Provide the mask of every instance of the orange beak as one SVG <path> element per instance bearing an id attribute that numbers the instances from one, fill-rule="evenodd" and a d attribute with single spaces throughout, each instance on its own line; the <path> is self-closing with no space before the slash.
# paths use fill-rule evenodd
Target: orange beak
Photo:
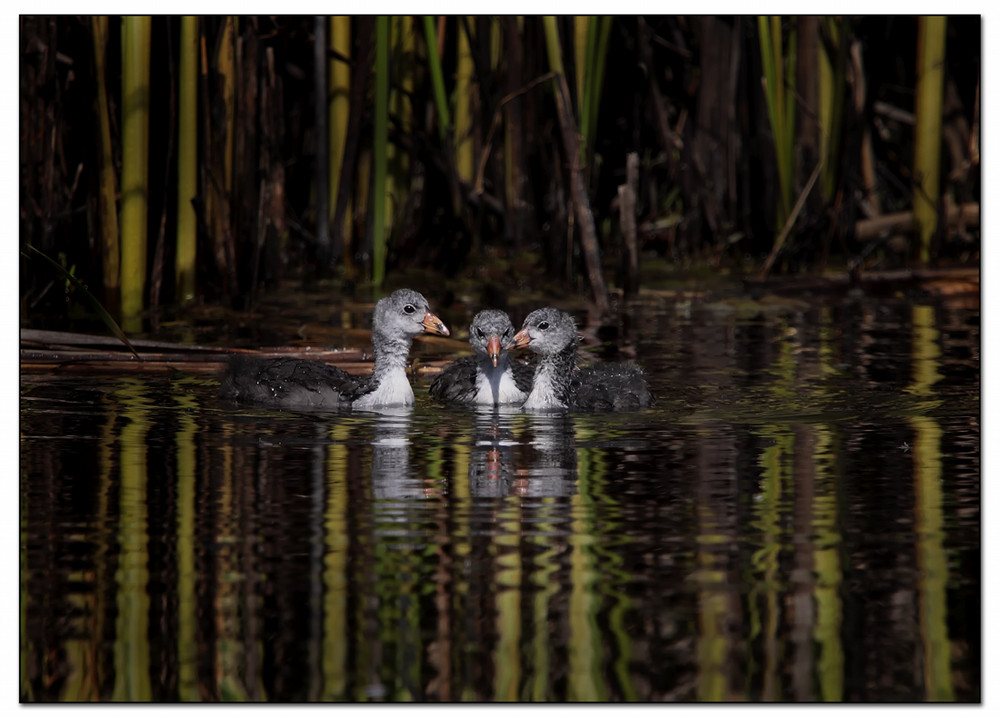
<path id="1" fill-rule="evenodd" d="M 437 317 L 429 311 L 426 311 L 422 323 L 425 332 L 445 336 L 449 336 L 450 332 L 444 323 Z"/>
<path id="2" fill-rule="evenodd" d="M 508 348 L 522 348 L 530 344 L 531 338 L 526 328 L 525 328 L 517 332 Z"/>
<path id="3" fill-rule="evenodd" d="M 498 366 L 498 362 L 501 351 L 501 345 L 499 336 L 496 334 L 491 334 L 487 344 L 487 351 L 494 367 Z"/>

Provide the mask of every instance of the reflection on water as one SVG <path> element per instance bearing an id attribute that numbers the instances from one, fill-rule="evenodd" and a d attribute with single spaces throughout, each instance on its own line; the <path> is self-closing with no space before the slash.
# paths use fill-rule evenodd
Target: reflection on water
<path id="1" fill-rule="evenodd" d="M 214 398 L 215 383 L 204 378 L 66 377 L 24 375 L 21 384 L 21 696 L 26 701 L 411 701 L 976 701 L 980 697 L 979 410 L 979 306 L 860 300 L 842 306 L 738 311 L 725 305 L 639 306 L 632 340 L 660 401 L 649 411 L 625 415 L 531 415 L 443 409 L 428 401 L 422 384 L 413 410 L 305 416 L 232 408 Z"/>

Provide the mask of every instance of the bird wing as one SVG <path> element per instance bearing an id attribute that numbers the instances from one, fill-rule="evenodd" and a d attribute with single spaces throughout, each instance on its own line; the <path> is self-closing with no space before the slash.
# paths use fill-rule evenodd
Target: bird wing
<path id="1" fill-rule="evenodd" d="M 636 365 L 624 363 L 590 365 L 575 372 L 570 382 L 569 395 L 570 406 L 574 409 L 588 411 L 630 411 L 650 406 L 653 400 L 643 373 Z"/>
<path id="2" fill-rule="evenodd" d="M 220 396 L 236 401 L 308 408 L 335 408 L 347 406 L 356 398 L 365 393 L 370 380 L 353 376 L 342 370 L 318 361 L 289 357 L 265 359 L 241 356 L 231 358 L 229 368 L 220 388 Z"/>
<path id="3" fill-rule="evenodd" d="M 515 360 L 511 362 L 510 366 L 515 384 L 519 390 L 528 393 L 531 391 L 535 370 L 534 366 L 523 361 Z"/>
<path id="4" fill-rule="evenodd" d="M 448 402 L 458 402 L 465 403 L 474 401 L 477 390 L 476 382 L 477 372 L 477 362 L 475 356 L 467 356 L 458 359 L 447 365 L 433 381 L 429 388 L 429 393 L 437 399 Z"/>

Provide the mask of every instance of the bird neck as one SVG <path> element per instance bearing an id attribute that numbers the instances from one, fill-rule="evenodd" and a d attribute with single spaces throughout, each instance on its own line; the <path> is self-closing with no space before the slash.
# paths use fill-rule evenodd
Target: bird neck
<path id="1" fill-rule="evenodd" d="M 388 406 L 408 406 L 413 404 L 414 398 L 406 373 L 406 362 L 412 338 L 408 336 L 404 339 L 389 337 L 379 333 L 373 333 L 374 363 L 373 372 L 366 392 L 353 403 L 354 408 L 367 409 Z"/>
<path id="2" fill-rule="evenodd" d="M 536 370 L 531 391 L 523 407 L 529 409 L 567 408 L 568 404 L 568 391 L 576 359 L 577 343 L 575 339 L 562 350 L 542 358 Z"/>
<path id="3" fill-rule="evenodd" d="M 412 342 L 412 337 L 408 336 L 403 338 L 387 336 L 379 332 L 374 332 L 372 337 L 374 354 L 373 377 L 376 381 L 385 375 L 395 370 L 405 370 L 407 359 Z"/>

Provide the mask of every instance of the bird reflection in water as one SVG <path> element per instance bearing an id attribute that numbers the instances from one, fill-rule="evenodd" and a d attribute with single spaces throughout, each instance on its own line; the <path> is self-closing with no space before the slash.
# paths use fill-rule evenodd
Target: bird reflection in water
<path id="1" fill-rule="evenodd" d="M 502 497 L 514 495 L 525 497 L 560 497 L 576 493 L 577 465 L 572 416 L 565 414 L 545 414 L 525 415 L 515 411 L 483 410 L 475 413 L 475 440 L 469 463 L 469 478 L 471 495 L 478 497 Z"/>
<path id="2" fill-rule="evenodd" d="M 407 407 L 381 409 L 375 412 L 373 417 L 371 446 L 372 454 L 371 475 L 373 498 L 380 500 L 398 500 L 420 498 L 425 498 L 427 494 L 423 482 L 413 477 L 410 471 L 410 453 L 412 414 L 412 408 Z"/>

